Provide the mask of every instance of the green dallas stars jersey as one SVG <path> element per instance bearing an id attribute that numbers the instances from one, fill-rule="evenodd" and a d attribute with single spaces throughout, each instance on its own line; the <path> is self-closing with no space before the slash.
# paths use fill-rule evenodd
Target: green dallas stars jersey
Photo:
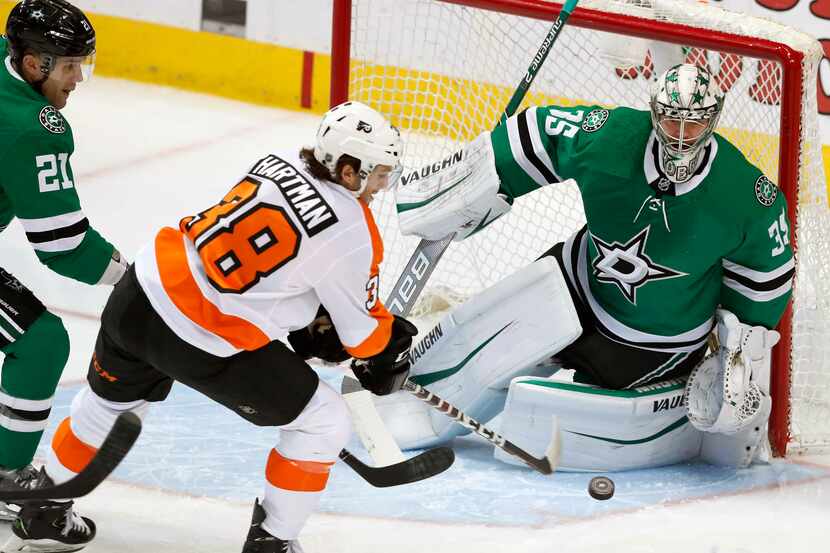
<path id="1" fill-rule="evenodd" d="M 30 243 L 41 261 L 59 274 L 90 284 L 96 284 L 103 274 L 112 256 L 114 248 L 91 227 L 81 209 L 69 157 L 74 153 L 74 142 L 71 128 L 62 115 L 16 73 L 6 53 L 6 39 L 0 37 L 0 49 L 5 59 L 0 69 L 0 231 L 16 216 L 20 219 Z"/>
<path id="2" fill-rule="evenodd" d="M 775 327 L 791 294 L 794 263 L 790 243 L 785 196 L 727 140 L 715 134 L 702 152 L 703 159 L 697 173 L 685 183 L 676 185 L 667 180 L 658 163 L 658 145 L 648 112 L 622 108 L 607 110 L 597 106 L 557 107 L 533 107 L 515 116 L 491 133 L 497 169 L 502 182 L 500 191 L 513 198 L 568 179 L 576 180 L 584 205 L 588 225 L 565 243 L 566 275 L 595 316 L 601 332 L 615 340 L 644 348 L 668 351 L 691 351 L 702 345 L 714 322 L 713 315 L 718 305 L 735 313 L 744 323 Z"/>

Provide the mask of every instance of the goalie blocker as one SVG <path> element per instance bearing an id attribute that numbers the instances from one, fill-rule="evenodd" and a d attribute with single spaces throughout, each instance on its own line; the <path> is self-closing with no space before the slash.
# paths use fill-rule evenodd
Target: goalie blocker
<path id="1" fill-rule="evenodd" d="M 453 240 L 460 241 L 479 231 L 510 210 L 511 204 L 498 193 L 500 182 L 496 169 L 493 149 L 489 133 L 483 133 L 461 150 L 444 160 L 402 176 L 396 191 L 396 204 L 401 232 L 405 235 L 415 235 L 428 240 L 439 240 L 454 234 Z"/>

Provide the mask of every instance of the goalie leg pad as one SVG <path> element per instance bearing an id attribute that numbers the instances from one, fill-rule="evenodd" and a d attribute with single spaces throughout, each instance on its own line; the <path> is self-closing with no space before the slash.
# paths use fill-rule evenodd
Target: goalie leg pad
<path id="1" fill-rule="evenodd" d="M 502 409 L 510 380 L 519 375 L 549 374 L 555 369 L 543 362 L 575 340 L 583 331 L 559 266 L 554 259 L 546 257 L 521 270 L 474 297 L 443 319 L 410 352 L 412 363 L 410 378 L 449 402 L 480 422 L 485 422 L 493 417 Z M 424 447 L 445 441 L 469 431 L 408 393 L 397 393 L 384 398 L 374 398 L 380 414 L 402 448 Z"/>
<path id="2" fill-rule="evenodd" d="M 684 384 L 682 380 L 673 380 L 629 390 L 609 390 L 589 385 L 572 383 L 554 379 L 519 377 L 511 382 L 505 408 L 502 414 L 500 432 L 504 437 L 535 456 L 541 456 L 551 439 L 551 418 L 558 418 L 561 443 L 561 457 L 557 470 L 608 472 L 670 465 L 697 457 L 701 447 L 702 433 L 687 423 L 683 403 Z M 496 448 L 494 458 L 507 463 L 521 465 L 520 461 Z"/>

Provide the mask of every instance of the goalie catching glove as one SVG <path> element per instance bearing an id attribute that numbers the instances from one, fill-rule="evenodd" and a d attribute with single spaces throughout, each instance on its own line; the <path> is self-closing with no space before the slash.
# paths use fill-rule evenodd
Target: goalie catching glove
<path id="1" fill-rule="evenodd" d="M 428 240 L 439 240 L 455 233 L 454 240 L 462 240 L 488 225 L 497 218 L 509 211 L 511 205 L 504 196 L 499 194 L 500 180 L 496 171 L 494 154 L 489 132 L 480 135 L 463 149 L 444 160 L 422 168 L 402 177 L 396 191 L 396 201 L 401 231 L 404 235 L 415 235 Z"/>
<path id="2" fill-rule="evenodd" d="M 704 432 L 735 434 L 751 424 L 757 424 L 765 414 L 768 418 L 771 401 L 769 397 L 771 350 L 781 337 L 779 333 L 761 326 L 751 326 L 740 322 L 736 316 L 727 310 L 719 309 L 716 314 L 719 349 L 709 355 L 692 371 L 686 386 L 686 403 L 688 417 L 693 426 Z"/>
<path id="3" fill-rule="evenodd" d="M 353 359 L 351 367 L 353 372 L 363 387 L 376 395 L 386 395 L 401 389 L 408 376 L 410 367 L 409 352 L 412 342 L 412 337 L 416 335 L 418 331 L 414 324 L 399 316 L 395 316 L 390 340 L 385 349 L 379 353 L 367 359 Z"/>

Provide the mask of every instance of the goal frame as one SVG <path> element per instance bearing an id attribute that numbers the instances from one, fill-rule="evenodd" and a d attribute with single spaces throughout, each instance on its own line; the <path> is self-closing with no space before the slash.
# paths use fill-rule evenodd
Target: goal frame
<path id="1" fill-rule="evenodd" d="M 781 87 L 779 163 L 777 184 L 788 199 L 788 214 L 791 225 L 790 242 L 797 257 L 798 213 L 799 141 L 802 113 L 803 53 L 785 44 L 764 39 L 744 37 L 720 31 L 705 30 L 681 24 L 651 20 L 631 15 L 608 13 L 577 6 L 569 18 L 567 25 L 649 39 L 655 39 L 680 45 L 705 48 L 772 61 L 780 64 L 782 71 Z M 791 299 L 777 328 L 782 337 L 773 350 L 773 368 L 771 376 L 772 408 L 769 425 L 769 437 L 774 456 L 785 456 L 790 438 L 790 398 L 792 382 L 791 368 L 793 311 Z M 349 100 L 352 0 L 333 0 L 332 18 L 332 50 L 330 106 Z M 553 21 L 561 11 L 562 4 L 535 0 L 436 0 L 436 1 L 547 21 Z"/>

